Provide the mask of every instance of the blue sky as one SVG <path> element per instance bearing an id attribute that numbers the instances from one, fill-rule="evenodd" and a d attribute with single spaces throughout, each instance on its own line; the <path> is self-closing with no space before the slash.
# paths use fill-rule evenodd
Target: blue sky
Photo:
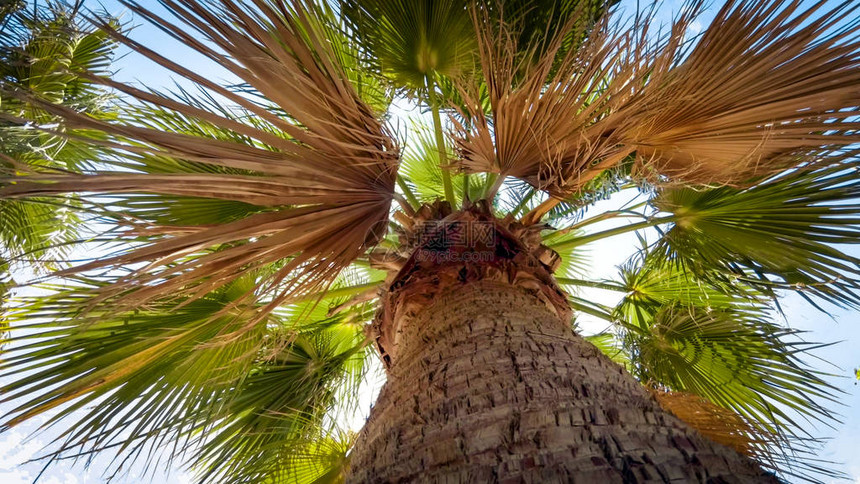
<path id="1" fill-rule="evenodd" d="M 857 440 L 860 436 L 860 385 L 856 385 L 852 377 L 854 367 L 860 365 L 860 320 L 858 313 L 834 308 L 831 317 L 816 310 L 798 296 L 789 295 L 782 300 L 786 326 L 809 331 L 806 340 L 820 342 L 841 342 L 816 353 L 822 360 L 809 361 L 818 369 L 835 374 L 829 381 L 844 392 L 840 399 L 842 406 L 834 409 L 842 416 L 843 423 L 834 429 L 810 425 L 811 433 L 831 439 L 821 450 L 819 458 L 845 463 L 842 469 L 851 476 L 850 482 L 860 483 L 860 464 Z M 0 484 L 30 483 L 43 467 L 40 463 L 23 463 L 34 457 L 59 429 L 53 429 L 27 440 L 27 435 L 36 430 L 41 422 L 37 419 L 0 436 Z M 185 47 L 167 38 L 151 26 L 141 25 L 134 30 L 132 37 L 180 61 L 183 65 L 216 78 L 222 77 L 223 73 Z M 599 246 L 589 246 L 594 277 L 612 277 L 616 272 L 615 266 L 623 262 L 635 249 L 637 240 L 630 234 L 600 242 Z M 39 482 L 78 484 L 104 482 L 104 473 L 110 459 L 101 457 L 96 459 L 88 469 L 84 469 L 83 462 L 73 465 L 69 462 L 61 462 L 49 468 Z M 116 62 L 117 78 L 127 81 L 137 81 L 152 87 L 170 87 L 168 72 L 129 54 Z M 158 483 L 191 483 L 190 476 L 179 469 L 157 464 L 151 478 Z M 131 465 L 128 475 L 114 481 L 125 483 L 140 482 L 145 473 L 142 465 Z M 722 0 L 714 0 L 711 8 L 693 27 L 693 33 L 705 27 Z M 596 291 L 587 295 L 610 305 L 616 296 Z M 584 319 L 585 331 L 599 332 L 606 324 Z M 678 12 L 680 0 L 667 0 L 663 6 L 663 12 Z M 102 3 L 109 12 L 117 14 L 125 10 L 112 0 Z M 628 10 L 635 9 L 636 0 L 624 0 L 622 7 Z M 860 257 L 860 245 L 846 250 L 853 256 Z M 140 0 L 146 7 L 155 7 L 155 0 Z M 85 6 L 96 9 L 100 3 L 87 0 Z M 365 412 L 373 397 L 370 389 L 366 397 Z M 626 196 L 622 194 L 618 199 L 607 201 L 605 205 L 613 205 Z M 354 421 L 360 423 L 364 419 L 359 414 Z M 608 226 L 595 225 L 594 231 Z M 641 5 L 647 4 L 647 0 L 639 0 Z M 606 209 L 600 204 L 595 210 Z M 0 414 L 6 412 L 0 405 Z M 132 20 L 126 12 L 125 19 Z"/>

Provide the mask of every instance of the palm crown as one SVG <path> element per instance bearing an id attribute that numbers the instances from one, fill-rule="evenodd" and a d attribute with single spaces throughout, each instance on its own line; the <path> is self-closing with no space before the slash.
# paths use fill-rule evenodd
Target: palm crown
<path id="1" fill-rule="evenodd" d="M 797 419 L 828 421 L 835 390 L 801 360 L 811 347 L 773 320 L 773 306 L 780 291 L 796 291 L 813 303 L 860 306 L 859 262 L 836 246 L 858 241 L 857 123 L 860 41 L 849 3 L 806 10 L 786 0 L 728 1 L 699 39 L 687 39 L 685 30 L 703 7 L 692 1 L 667 32 L 655 33 L 648 14 L 617 22 L 607 2 L 465 2 L 343 1 L 338 8 L 299 1 L 164 1 L 165 17 L 131 1 L 126 7 L 226 70 L 241 82 L 226 87 L 131 38 L 113 21 L 92 19 L 87 58 L 23 76 L 3 72 L 4 141 L 36 137 L 59 146 L 46 162 L 30 150 L 4 148 L 0 208 L 21 207 L 24 216 L 3 218 L 3 258 L 15 263 L 56 258 L 42 296 L 18 298 L 3 317 L 12 330 L 0 361 L 3 401 L 16 403 L 1 425 L 5 429 L 48 411 L 50 424 L 75 414 L 58 440 L 55 457 L 114 451 L 122 464 L 161 446 L 184 445 L 192 451 L 170 453 L 199 471 L 202 482 L 337 481 L 346 469 L 353 434 L 341 430 L 337 412 L 354 408 L 357 389 L 375 352 L 386 353 L 384 318 L 375 317 L 429 222 L 467 211 L 496 221 L 543 252 L 573 311 L 610 321 L 614 329 L 588 338 L 650 388 L 660 403 L 710 437 L 777 468 L 791 451 L 804 451 L 809 440 Z M 114 41 L 200 87 L 163 92 L 113 81 L 104 68 Z M 656 236 L 610 280 L 589 279 L 580 250 L 586 244 L 626 232 L 656 229 Z M 405 139 L 391 124 L 390 104 L 406 98 L 429 110 L 432 122 L 414 121 Z M 638 190 L 644 202 L 582 218 L 589 204 L 622 190 Z M 110 108 L 93 109 L 45 84 L 78 83 L 86 101 L 113 93 Z M 616 307 L 600 306 L 578 290 L 594 286 L 624 295 Z M 596 232 L 589 226 L 616 217 L 635 222 Z M 821 470 L 811 459 L 797 473 Z M 75 253 L 97 248 L 95 258 Z"/>

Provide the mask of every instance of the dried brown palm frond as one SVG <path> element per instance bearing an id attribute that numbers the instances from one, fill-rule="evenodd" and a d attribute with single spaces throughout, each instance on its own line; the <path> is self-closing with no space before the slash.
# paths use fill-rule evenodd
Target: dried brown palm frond
<path id="1" fill-rule="evenodd" d="M 662 408 L 670 412 L 706 437 L 716 442 L 730 447 L 738 452 L 751 457 L 764 460 L 768 460 L 767 446 L 776 443 L 774 436 L 765 433 L 763 429 L 750 425 L 743 417 L 732 411 L 716 405 L 696 395 L 684 392 L 676 392 L 659 390 L 648 387 L 649 392 L 653 395 Z"/>
<path id="2" fill-rule="evenodd" d="M 685 29 L 676 27 L 651 70 L 647 86 L 626 109 L 635 121 L 625 141 L 635 147 L 639 164 L 646 172 L 680 178 L 688 182 L 713 183 L 734 183 L 770 174 L 809 160 L 824 146 L 838 146 L 857 142 L 860 123 L 849 121 L 860 113 L 860 19 L 856 15 L 856 3 L 850 0 L 833 7 L 822 1 L 809 8 L 801 7 L 801 0 L 728 0 L 717 14 L 711 25 L 687 54 L 680 39 Z"/>
<path id="3" fill-rule="evenodd" d="M 40 103 L 43 108 L 62 117 L 66 126 L 105 133 L 90 140 L 113 153 L 98 162 L 104 169 L 82 174 L 40 172 L 9 177 L 0 189 L 0 197 L 31 197 L 73 192 L 105 194 L 201 197 L 246 203 L 258 207 L 244 218 L 221 224 L 177 228 L 154 225 L 131 215 L 122 218 L 128 229 L 117 240 L 144 241 L 126 251 L 73 267 L 62 274 L 133 266 L 137 269 L 101 290 L 102 298 L 137 306 L 156 299 L 181 295 L 197 297 L 255 270 L 281 261 L 279 268 L 252 292 L 271 302 L 262 315 L 289 297 L 320 288 L 382 236 L 389 213 L 399 156 L 395 140 L 358 96 L 324 36 L 314 9 L 300 0 L 289 2 L 254 1 L 251 6 L 232 1 L 196 2 L 165 0 L 164 4 L 181 23 L 174 23 L 133 2 L 127 4 L 134 12 L 221 65 L 275 106 L 266 106 L 219 85 L 150 50 L 105 25 L 100 25 L 120 42 L 214 94 L 232 101 L 252 121 L 178 97 L 142 90 L 102 78 L 92 78 L 135 98 L 145 107 L 231 134 L 225 138 L 167 129 L 140 116 L 106 122 L 54 105 Z M 175 169 L 163 171 L 163 159 Z M 149 170 L 147 165 L 158 162 L 160 169 Z"/>
<path id="4" fill-rule="evenodd" d="M 589 31 L 574 19 L 558 30 L 557 34 L 544 45 L 518 46 L 514 28 L 501 22 L 491 22 L 485 9 L 474 12 L 474 22 L 479 42 L 479 57 L 491 107 L 489 116 L 484 114 L 479 90 L 471 79 L 459 79 L 456 84 L 464 100 L 464 124 L 454 120 L 456 145 L 461 158 L 456 167 L 468 172 L 488 171 L 518 177 L 557 196 L 567 196 L 604 169 L 617 163 L 630 154 L 631 148 L 622 145 L 618 126 L 625 120 L 613 114 L 624 106 L 644 82 L 646 60 L 651 54 L 643 48 L 646 29 L 626 29 L 606 17 Z M 567 50 L 559 56 L 566 38 L 584 38 L 579 48 Z"/>
<path id="5" fill-rule="evenodd" d="M 802 11 L 799 0 L 730 0 L 718 13 L 711 27 L 698 39 L 687 39 L 688 27 L 701 11 L 703 1 L 693 0 L 666 32 L 652 34 L 651 15 L 638 16 L 632 26 L 612 24 L 605 18 L 587 34 L 581 46 L 557 58 L 561 43 L 558 36 L 541 52 L 533 48 L 525 58 L 516 55 L 517 44 L 506 25 L 496 29 L 481 11 L 474 16 L 480 42 L 479 56 L 490 97 L 490 115 L 484 115 L 473 80 L 461 80 L 458 87 L 466 101 L 463 123 L 455 123 L 455 137 L 462 160 L 456 165 L 466 172 L 489 171 L 518 177 L 562 199 L 602 171 L 633 155 L 637 161 L 638 175 L 647 177 L 666 176 L 683 182 L 730 184 L 764 176 L 817 159 L 823 147 L 833 148 L 858 142 L 860 108 L 860 20 L 851 17 L 851 1 L 827 8 L 823 2 Z M 572 23 L 561 34 L 582 27 Z"/>

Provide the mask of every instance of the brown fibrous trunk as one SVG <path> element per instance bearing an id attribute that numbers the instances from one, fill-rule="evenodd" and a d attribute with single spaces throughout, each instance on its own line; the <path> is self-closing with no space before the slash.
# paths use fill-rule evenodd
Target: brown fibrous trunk
<path id="1" fill-rule="evenodd" d="M 569 310 L 558 297 L 563 294 L 551 279 L 551 268 L 539 247 L 523 243 L 519 227 L 495 221 L 496 241 L 505 247 L 493 257 L 464 262 L 462 258 L 410 261 L 392 281 L 375 326 L 377 342 L 388 367 L 388 379 L 351 453 L 349 482 L 546 483 L 697 482 L 718 483 L 779 482 L 736 451 L 709 440 L 666 411 L 630 374 L 572 331 Z M 453 214 L 447 221 L 464 221 L 463 215 Z"/>

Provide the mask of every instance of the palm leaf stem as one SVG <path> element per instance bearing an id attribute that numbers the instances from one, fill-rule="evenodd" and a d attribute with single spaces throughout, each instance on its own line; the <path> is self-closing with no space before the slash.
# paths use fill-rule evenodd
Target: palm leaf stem
<path id="1" fill-rule="evenodd" d="M 618 320 L 612 316 L 610 308 L 592 303 L 588 304 L 584 302 L 579 302 L 579 298 L 569 297 L 568 299 L 568 303 L 573 310 L 582 313 L 590 315 L 609 322 L 615 323 Z"/>
<path id="2" fill-rule="evenodd" d="M 562 242 L 554 245 L 550 245 L 550 248 L 557 250 L 567 249 L 584 245 L 598 240 L 625 233 L 672 222 L 678 218 L 671 214 L 670 216 L 651 218 L 641 222 L 626 225 L 598 232 Z"/>
<path id="3" fill-rule="evenodd" d="M 499 174 L 493 173 L 488 173 L 487 180 L 484 193 L 483 198 L 489 201 L 493 200 L 499 189 L 504 181 L 504 177 L 500 176 Z"/>
<path id="4" fill-rule="evenodd" d="M 447 149 L 446 149 L 439 110 L 439 102 L 435 94 L 436 85 L 435 80 L 428 75 L 427 79 L 428 99 L 431 109 L 433 120 L 435 137 L 439 154 L 439 160 L 445 197 L 452 205 L 456 202 L 449 170 L 447 156 Z"/>
<path id="5" fill-rule="evenodd" d="M 526 214 L 522 219 L 522 223 L 526 225 L 532 225 L 538 222 L 545 215 L 562 201 L 560 198 L 550 197 Z"/>
<path id="6" fill-rule="evenodd" d="M 617 284 L 593 281 L 572 278 L 558 277 L 555 280 L 560 284 L 594 288 L 626 293 L 629 292 L 629 288 Z"/>
<path id="7" fill-rule="evenodd" d="M 645 200 L 633 205 L 627 206 L 627 205 L 638 197 L 635 197 L 623 205 L 619 210 L 624 211 L 630 211 L 635 210 L 644 206 L 648 204 L 651 200 Z M 618 187 L 618 191 L 621 191 L 632 187 L 628 185 L 624 186 Z"/>
<path id="8" fill-rule="evenodd" d="M 415 195 L 402 176 L 398 175 L 396 180 L 398 185 L 403 192 L 403 194 L 412 206 L 412 207 L 416 209 L 420 207 L 421 203 Z"/>
<path id="9" fill-rule="evenodd" d="M 415 208 L 411 204 L 404 196 L 396 192 L 392 194 L 394 200 L 396 200 L 406 214 L 410 216 L 415 216 Z"/>
<path id="10" fill-rule="evenodd" d="M 581 229 L 583 227 L 614 218 L 618 217 L 631 218 L 639 218 L 648 219 L 648 216 L 642 213 L 636 211 L 633 209 L 645 204 L 648 202 L 644 202 L 635 207 L 631 207 L 631 209 L 608 211 L 581 221 L 558 231 L 562 234 Z"/>
<path id="11" fill-rule="evenodd" d="M 515 217 L 526 207 L 528 202 L 532 199 L 537 192 L 537 190 L 532 190 L 527 194 L 523 198 L 511 211 L 511 215 Z"/>

